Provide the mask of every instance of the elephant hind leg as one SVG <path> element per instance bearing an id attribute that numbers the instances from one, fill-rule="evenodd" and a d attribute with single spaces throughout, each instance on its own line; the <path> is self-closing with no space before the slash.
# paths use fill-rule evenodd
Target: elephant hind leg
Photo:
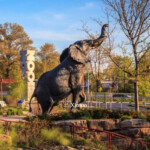
<path id="1" fill-rule="evenodd" d="M 42 114 L 44 114 L 48 113 L 52 110 L 54 102 L 52 97 L 51 96 L 50 92 L 47 90 L 47 86 L 46 88 L 44 88 L 41 90 L 40 91 L 37 96 L 37 99 L 39 103 L 41 106 L 42 110 Z"/>
<path id="2" fill-rule="evenodd" d="M 42 110 L 42 114 L 45 114 L 48 110 L 51 105 L 51 102 L 49 100 L 49 96 L 45 93 L 41 93 L 43 94 L 39 94 L 37 98 L 38 100 L 38 102 L 41 106 Z"/>
<path id="3" fill-rule="evenodd" d="M 80 104 L 86 101 L 86 96 L 84 92 L 82 91 L 79 96 L 81 100 L 80 100 L 79 104 Z"/>
<path id="4" fill-rule="evenodd" d="M 49 116 L 54 106 L 54 104 L 52 104 L 49 108 L 47 112 L 47 113 Z"/>
<path id="5" fill-rule="evenodd" d="M 50 105 L 48 109 L 47 113 L 49 116 L 51 112 L 56 103 L 54 101 L 51 96 L 50 98 L 49 96 Z"/>
<path id="6" fill-rule="evenodd" d="M 50 113 L 55 105 L 56 106 L 57 106 L 59 101 L 55 101 L 51 107 L 49 107 L 48 114 L 50 114 Z"/>
<path id="7" fill-rule="evenodd" d="M 45 103 L 41 103 L 42 110 L 42 114 L 48 113 L 47 112 L 51 104 L 46 102 Z"/>

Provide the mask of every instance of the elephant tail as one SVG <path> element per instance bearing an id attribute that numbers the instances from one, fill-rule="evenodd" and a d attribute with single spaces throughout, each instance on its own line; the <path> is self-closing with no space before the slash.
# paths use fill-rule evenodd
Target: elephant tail
<path id="1" fill-rule="evenodd" d="M 29 104 L 29 112 L 32 112 L 31 103 L 32 98 L 35 97 L 36 97 L 35 90 L 34 91 L 30 99 Z"/>

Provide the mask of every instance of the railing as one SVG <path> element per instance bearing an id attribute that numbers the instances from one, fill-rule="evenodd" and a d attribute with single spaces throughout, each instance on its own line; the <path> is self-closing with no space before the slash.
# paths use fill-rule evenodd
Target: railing
<path id="1" fill-rule="evenodd" d="M 94 94 L 92 95 L 86 95 L 87 99 L 84 106 L 86 106 L 86 108 L 103 108 L 101 107 L 108 109 L 113 110 L 111 109 L 120 110 L 129 110 L 127 109 L 135 110 L 134 105 L 134 97 L 123 97 L 113 98 L 112 95 L 108 94 L 102 94 L 98 95 Z M 140 107 L 141 112 L 142 111 L 149 111 L 150 109 L 150 101 L 148 101 L 149 97 L 145 98 L 144 98 L 145 100 L 144 101 L 140 101 L 140 104 L 143 105 L 145 106 L 143 107 L 144 106 Z M 72 96 L 67 97 L 62 103 L 61 101 L 61 103 L 65 109 L 70 109 L 72 102 Z M 133 106 L 131 105 L 132 103 L 133 105 Z"/>
<path id="2" fill-rule="evenodd" d="M 111 150 L 112 146 L 113 137 L 118 137 L 116 138 L 122 139 L 129 142 L 129 145 L 132 145 L 134 143 L 135 145 L 139 145 L 139 146 L 138 150 L 144 150 L 146 146 L 147 147 L 150 148 L 150 143 L 145 142 L 141 140 L 137 140 L 130 137 L 119 134 L 114 132 L 98 130 L 99 129 L 90 129 L 86 127 L 82 126 L 71 125 L 67 125 L 63 124 L 63 125 L 46 122 L 42 123 L 44 122 L 31 122 L 23 121 L 25 122 L 19 121 L 8 121 L 1 119 L 0 118 L 0 122 L 3 122 L 5 127 L 5 131 L 7 134 L 9 130 L 9 126 L 14 123 L 20 124 L 24 124 L 25 126 L 29 126 L 29 125 L 35 128 L 44 127 L 57 127 L 64 128 L 68 127 L 72 138 L 76 138 L 75 136 L 79 130 L 82 131 L 91 132 L 95 133 L 95 132 L 100 134 L 101 133 L 105 133 L 107 136 L 107 140 L 103 142 L 106 142 L 104 143 L 108 142 L 107 143 L 108 150 Z"/>
<path id="3" fill-rule="evenodd" d="M 90 129 L 86 127 L 73 125 L 65 125 L 51 124 L 51 126 L 60 127 L 64 127 L 62 128 L 67 127 L 71 128 L 70 129 L 70 132 L 73 138 L 75 137 L 76 131 L 77 130 L 85 130 L 86 132 L 88 131 L 92 132 L 103 133 L 107 134 L 107 138 L 108 150 L 111 150 L 112 146 L 112 137 L 117 137 L 126 141 L 129 141 L 132 145 L 133 143 L 137 144 L 136 143 L 140 146 L 138 150 L 142 150 L 146 147 L 149 147 L 150 149 L 150 143 L 145 142 L 141 140 L 137 140 L 130 137 L 126 136 L 113 132 L 107 131 L 103 131 L 96 129 Z"/>

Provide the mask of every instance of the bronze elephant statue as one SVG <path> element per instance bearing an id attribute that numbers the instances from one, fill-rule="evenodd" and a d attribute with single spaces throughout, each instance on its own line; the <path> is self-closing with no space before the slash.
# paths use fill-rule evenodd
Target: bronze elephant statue
<path id="1" fill-rule="evenodd" d="M 53 106 L 57 105 L 59 101 L 65 98 L 72 93 L 73 98 L 72 99 L 72 105 L 71 110 L 78 99 L 80 96 L 81 100 L 80 103 L 84 102 L 86 98 L 84 92 L 83 93 L 81 87 L 82 77 L 82 73 L 85 67 L 87 60 L 86 56 L 92 49 L 96 48 L 102 44 L 102 43 L 107 37 L 105 33 L 105 28 L 109 26 L 106 24 L 102 26 L 101 34 L 97 39 L 93 40 L 84 40 L 78 41 L 71 45 L 63 51 L 63 52 L 60 58 L 61 62 L 57 67 L 43 74 L 39 79 L 37 85 L 31 98 L 29 104 L 31 109 L 31 101 L 33 97 L 36 97 L 38 102 L 41 106 L 42 110 L 43 113 L 48 112 L 46 113 L 50 113 L 53 108 Z M 63 53 L 66 53 L 65 56 Z"/>

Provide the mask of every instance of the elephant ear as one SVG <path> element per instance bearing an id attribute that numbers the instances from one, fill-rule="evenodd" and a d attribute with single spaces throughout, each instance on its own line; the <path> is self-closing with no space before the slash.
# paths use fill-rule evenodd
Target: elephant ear
<path id="1" fill-rule="evenodd" d="M 66 48 L 66 50 L 65 48 L 60 56 L 60 63 L 66 59 L 68 57 L 69 53 L 69 48 Z"/>
<path id="2" fill-rule="evenodd" d="M 81 48 L 80 50 L 80 47 L 78 45 L 74 44 L 75 45 L 71 45 L 70 48 L 70 55 L 72 59 L 80 63 L 85 63 L 85 58 L 86 58 L 84 53 L 83 53 Z"/>

